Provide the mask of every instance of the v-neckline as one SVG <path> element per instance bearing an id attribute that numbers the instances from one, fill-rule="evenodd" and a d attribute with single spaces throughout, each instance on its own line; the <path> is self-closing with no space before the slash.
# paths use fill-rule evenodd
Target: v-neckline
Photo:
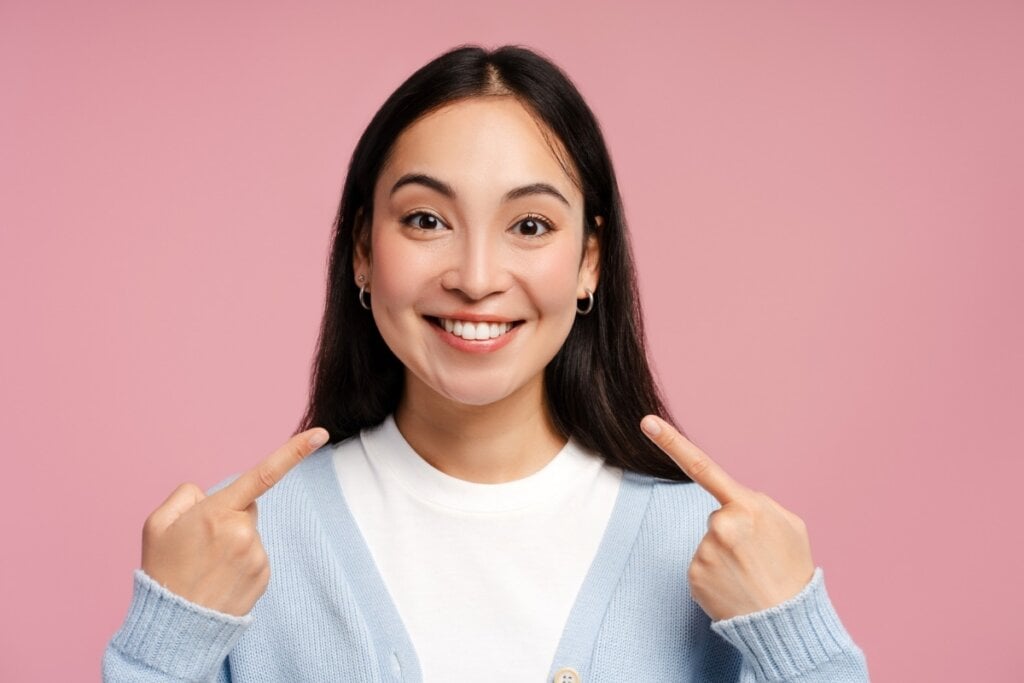
<path id="1" fill-rule="evenodd" d="M 307 489 L 357 602 L 374 647 L 379 672 L 400 681 L 422 681 L 422 671 L 412 642 L 367 544 L 349 508 L 333 466 L 334 448 L 326 448 L 310 456 L 295 469 L 302 474 Z M 609 602 L 634 544 L 653 489 L 653 478 L 625 470 L 611 515 L 593 560 L 572 606 L 549 670 L 549 680 L 554 671 L 563 667 L 573 667 L 586 680 L 594 643 Z"/>

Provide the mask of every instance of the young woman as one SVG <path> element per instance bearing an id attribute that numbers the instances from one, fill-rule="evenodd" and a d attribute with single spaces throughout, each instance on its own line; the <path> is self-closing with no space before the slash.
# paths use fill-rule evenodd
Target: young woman
<path id="1" fill-rule="evenodd" d="M 568 78 L 551 62 L 524 48 L 450 50 L 416 72 L 384 103 L 355 148 L 336 221 L 326 301 L 309 406 L 298 433 L 259 465 L 207 493 L 183 484 L 145 521 L 142 559 L 128 616 L 104 654 L 104 679 L 140 681 L 612 681 L 867 680 L 866 662 L 831 606 L 802 521 L 768 497 L 735 481 L 671 425 L 648 368 L 631 254 L 613 169 L 596 120 Z"/>

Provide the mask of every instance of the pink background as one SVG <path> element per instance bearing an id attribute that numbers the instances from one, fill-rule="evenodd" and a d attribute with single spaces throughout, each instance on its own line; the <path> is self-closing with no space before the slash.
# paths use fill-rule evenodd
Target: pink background
<path id="1" fill-rule="evenodd" d="M 126 612 L 144 517 L 182 480 L 208 486 L 256 462 L 290 435 L 301 414 L 322 301 L 331 223 L 353 143 L 385 96 L 418 66 L 457 43 L 522 43 L 543 51 L 568 71 L 600 118 L 615 161 L 633 233 L 654 361 L 676 415 L 690 435 L 740 480 L 773 496 L 808 522 L 814 554 L 844 624 L 867 654 L 873 681 L 1008 681 L 1019 669 L 1022 558 L 1019 508 L 1022 448 L 1024 139 L 1024 6 L 1015 2 L 508 3 L 502 10 L 474 0 L 427 3 L 257 3 L 47 2 L 2 0 L 0 11 L 0 296 L 4 324 L 0 405 L 5 450 L 0 519 L 0 680 L 96 680 L 103 648 Z"/>

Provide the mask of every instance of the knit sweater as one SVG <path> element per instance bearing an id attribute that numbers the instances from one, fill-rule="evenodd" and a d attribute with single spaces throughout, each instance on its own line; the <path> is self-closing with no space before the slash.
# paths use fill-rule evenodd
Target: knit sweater
<path id="1" fill-rule="evenodd" d="M 333 462 L 340 488 L 415 649 L 424 682 L 476 680 L 479 670 L 489 670 L 488 683 L 519 683 L 545 679 L 573 605 L 600 544 L 620 489 L 622 470 L 571 438 L 540 468 L 527 475 L 498 483 L 482 483 L 456 478 L 432 466 L 406 439 L 391 415 L 378 428 L 362 430 L 360 437 L 336 445 Z M 476 451 L 477 459 L 487 460 L 487 451 Z"/>
<path id="2" fill-rule="evenodd" d="M 247 616 L 238 617 L 207 609 L 170 592 L 139 569 L 135 570 L 133 594 L 126 619 L 107 646 L 103 660 L 104 681 L 268 681 L 414 682 L 422 679 L 415 650 L 338 485 L 329 445 L 308 456 L 259 500 L 258 529 L 273 570 L 268 588 Z M 625 471 L 609 523 L 565 625 L 547 680 L 575 680 L 583 682 L 680 681 L 868 681 L 866 659 L 844 628 L 829 599 L 820 566 L 801 592 L 783 603 L 761 611 L 712 622 L 691 596 L 685 571 L 707 528 L 707 517 L 719 503 L 697 484 L 663 480 Z"/>

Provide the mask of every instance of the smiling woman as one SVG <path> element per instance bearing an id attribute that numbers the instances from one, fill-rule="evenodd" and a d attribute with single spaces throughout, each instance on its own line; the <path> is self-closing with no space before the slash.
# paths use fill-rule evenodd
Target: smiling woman
<path id="1" fill-rule="evenodd" d="M 541 468 L 564 445 L 564 436 L 552 428 L 520 430 L 484 462 L 469 454 L 478 447 L 461 439 L 442 445 L 426 426 L 442 424 L 435 413 L 457 411 L 460 405 L 486 407 L 495 414 L 516 415 L 540 425 L 544 370 L 565 342 L 576 316 L 576 301 L 597 288 L 599 244 L 596 234 L 584 234 L 583 197 L 552 153 L 534 117 L 514 97 L 480 97 L 451 103 L 417 120 L 400 134 L 376 185 L 372 227 L 356 247 L 355 272 L 366 281 L 377 329 L 404 369 L 406 389 L 394 418 L 415 449 L 432 462 L 461 461 L 460 471 L 497 469 L 506 477 L 521 478 Z"/>
<path id="2" fill-rule="evenodd" d="M 513 45 L 490 51 L 468 45 L 445 53 L 414 73 L 379 109 L 354 151 L 335 226 L 326 303 L 308 407 L 298 434 L 253 469 L 205 493 L 190 483 L 180 487 L 148 518 L 130 613 L 103 658 L 105 680 L 366 680 L 616 681 L 867 680 L 866 662 L 833 610 L 802 521 L 767 496 L 736 482 L 670 423 L 648 367 L 633 264 L 614 173 L 597 121 L 565 74 L 538 53 Z"/>

